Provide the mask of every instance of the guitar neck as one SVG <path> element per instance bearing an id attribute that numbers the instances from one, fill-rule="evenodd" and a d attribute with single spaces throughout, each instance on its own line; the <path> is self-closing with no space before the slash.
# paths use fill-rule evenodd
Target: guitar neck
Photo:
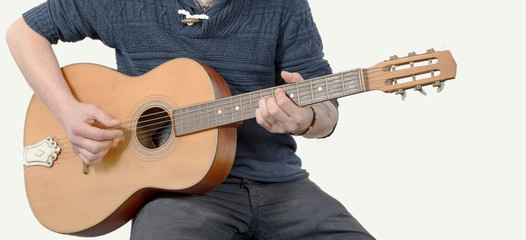
<path id="1" fill-rule="evenodd" d="M 254 118 L 259 100 L 266 96 L 273 97 L 276 89 L 280 88 L 284 90 L 292 101 L 299 106 L 306 106 L 325 101 L 347 96 L 366 91 L 367 71 L 360 69 L 356 69 L 350 71 L 319 77 L 291 84 L 287 84 L 233 96 L 212 101 L 180 108 L 173 110 L 173 122 L 178 136 L 227 125 Z"/>

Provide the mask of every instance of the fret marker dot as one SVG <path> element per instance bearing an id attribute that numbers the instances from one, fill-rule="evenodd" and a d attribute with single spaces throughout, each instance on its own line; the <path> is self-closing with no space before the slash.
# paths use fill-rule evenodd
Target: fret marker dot
<path id="1" fill-rule="evenodd" d="M 218 114 L 221 114 L 222 112 L 221 108 L 220 110 L 217 111 Z"/>
<path id="2" fill-rule="evenodd" d="M 289 95 L 291 96 L 290 97 L 292 98 L 296 95 L 293 93 Z"/>
<path id="3" fill-rule="evenodd" d="M 239 106 L 236 106 L 235 109 L 237 111 L 240 109 Z"/>
<path id="4" fill-rule="evenodd" d="M 318 91 L 322 91 L 323 88 L 322 87 L 318 87 Z"/>

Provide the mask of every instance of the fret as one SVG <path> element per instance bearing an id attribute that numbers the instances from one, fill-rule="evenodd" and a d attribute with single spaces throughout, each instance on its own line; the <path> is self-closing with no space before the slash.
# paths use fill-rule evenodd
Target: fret
<path id="1" fill-rule="evenodd" d="M 209 123 L 209 125 L 210 127 L 217 126 L 217 121 L 214 109 L 214 102 L 209 102 L 207 105 L 207 116 Z"/>
<path id="2" fill-rule="evenodd" d="M 346 95 L 345 84 L 343 73 L 344 72 L 340 73 L 341 80 L 343 92 L 343 95 Z"/>
<path id="3" fill-rule="evenodd" d="M 329 81 L 328 86 L 329 84 L 329 90 L 331 97 L 332 98 L 336 98 L 342 96 L 343 94 L 340 90 L 339 80 L 337 76 L 331 75 L 333 76 L 329 76 L 328 81 Z"/>
<path id="4" fill-rule="evenodd" d="M 199 124 L 200 128 L 198 129 L 202 130 L 203 128 L 203 122 L 204 118 L 202 116 L 202 111 L 201 104 L 200 104 L 198 105 L 197 106 L 198 110 L 199 108 Z"/>
<path id="5" fill-rule="evenodd" d="M 259 100 L 262 99 L 257 97 L 257 95 L 255 99 L 251 93 L 250 97 L 251 95 L 250 101 L 251 99 L 251 108 L 252 116 L 255 117 L 255 114 L 256 110 L 259 106 Z"/>
<path id="6" fill-rule="evenodd" d="M 199 131 L 201 122 L 200 115 L 199 105 L 195 105 L 194 107 L 193 105 L 193 115 L 194 127 L 194 131 Z"/>
<path id="7" fill-rule="evenodd" d="M 239 97 L 240 101 L 240 105 L 241 119 L 239 120 L 243 120 L 244 119 L 243 108 L 243 104 L 242 97 L 241 94 Z"/>
<path id="8" fill-rule="evenodd" d="M 351 91 L 351 93 L 349 94 L 357 93 L 361 91 L 361 89 L 359 81 L 358 72 L 354 71 L 350 71 L 352 72 L 343 73 L 347 80 L 345 86 L 346 89 Z"/>
<path id="9" fill-rule="evenodd" d="M 201 129 L 201 130 L 208 129 L 210 126 L 210 121 L 209 114 L 208 103 L 207 103 L 200 104 L 201 108 L 200 106 L 201 112 L 201 116 L 205 115 L 202 117 L 201 122 L 203 123 Z"/>
<path id="10" fill-rule="evenodd" d="M 225 115 L 226 121 L 225 119 L 225 124 L 233 123 L 234 121 L 234 112 L 232 107 L 233 97 L 232 99 L 231 97 L 227 99 L 227 105 L 225 105 L 223 109 L 225 111 Z M 231 101 L 228 101 L 229 100 Z"/>
<path id="11" fill-rule="evenodd" d="M 259 91 L 262 93 L 262 99 L 265 96 L 269 96 L 267 97 L 273 96 L 273 88 L 266 88 L 268 89 L 263 89 Z"/>
<path id="12" fill-rule="evenodd" d="M 297 81 L 296 85 L 296 89 L 297 99 L 298 100 L 297 105 L 300 106 L 301 106 L 300 94 L 301 96 L 299 89 L 299 84 Z"/>
<path id="13" fill-rule="evenodd" d="M 299 106 L 304 106 L 329 100 L 361 92 L 363 88 L 361 76 L 359 70 L 354 70 L 311 79 L 291 84 L 287 84 L 242 94 L 182 108 L 173 111 L 174 117 L 174 127 L 178 135 L 181 135 L 215 127 L 226 125 L 255 117 L 256 110 L 259 106 L 259 102 L 264 96 L 275 97 L 275 90 L 279 88 L 285 91 L 288 97 Z"/>
<path id="14" fill-rule="evenodd" d="M 185 107 L 185 115 L 187 130 L 187 132 L 192 132 L 190 128 L 190 124 L 191 126 L 189 116 L 189 111 L 188 107 Z"/>
<path id="15" fill-rule="evenodd" d="M 221 103 L 219 107 L 218 109 L 217 107 L 217 111 L 216 111 L 218 115 L 222 121 L 221 120 L 220 125 L 222 125 L 226 123 L 225 121 L 224 106 L 224 99 L 221 99 Z"/>
<path id="16" fill-rule="evenodd" d="M 207 117 L 209 125 L 209 127 L 213 127 L 217 126 L 216 121 L 215 115 L 214 112 L 214 103 L 212 102 L 208 102 L 207 105 Z"/>
<path id="17" fill-rule="evenodd" d="M 300 88 L 299 93 L 301 101 L 301 104 L 297 104 L 300 106 L 305 106 L 310 104 L 313 103 L 311 96 L 311 90 L 310 81 L 304 81 L 302 82 L 298 82 L 299 86 L 300 84 L 299 90 Z"/>
<path id="18" fill-rule="evenodd" d="M 315 102 L 321 102 L 325 101 L 329 98 L 327 94 L 325 82 L 323 78 L 319 78 L 312 81 L 313 83 L 314 94 L 315 98 Z"/>
<path id="19" fill-rule="evenodd" d="M 235 110 L 234 97 L 230 97 L 230 107 L 229 107 L 231 118 L 231 123 L 236 122 L 235 119 L 235 115 L 237 111 Z"/>
<path id="20" fill-rule="evenodd" d="M 295 100 L 297 96 L 296 91 L 296 87 L 292 84 L 286 84 L 288 85 L 283 85 L 282 87 L 286 94 L 289 98 L 289 99 L 295 103 L 296 103 L 296 100 Z"/>
<path id="21" fill-rule="evenodd" d="M 314 103 L 315 102 L 314 93 L 313 87 L 313 83 L 312 82 L 314 81 L 311 81 L 313 80 L 309 81 L 310 85 L 311 97 L 311 103 Z"/>
<path id="22" fill-rule="evenodd" d="M 176 132 L 177 135 L 181 135 L 184 134 L 184 127 L 183 122 L 181 109 L 175 109 L 173 112 L 174 116 L 174 118 L 173 116 Z M 176 113 L 177 112 L 179 113 Z"/>
<path id="23" fill-rule="evenodd" d="M 195 132 L 197 128 L 196 123 L 197 125 L 196 120 L 196 106 L 190 106 L 189 108 L 189 112 L 190 114 L 188 115 L 192 117 L 190 117 L 191 123 L 190 121 L 192 128 L 192 132 Z"/>
<path id="24" fill-rule="evenodd" d="M 327 99 L 330 99 L 329 89 L 328 82 L 328 78 L 329 77 L 325 76 L 325 82 L 327 97 Z"/>
<path id="25" fill-rule="evenodd" d="M 232 117 L 233 115 L 232 122 L 237 122 L 241 120 L 242 120 L 242 110 L 241 106 L 242 106 L 241 98 L 235 97 L 231 97 Z"/>
<path id="26" fill-rule="evenodd" d="M 249 98 L 250 108 L 250 116 L 252 117 L 254 116 L 253 111 L 252 96 L 252 92 L 249 92 L 248 94 Z"/>
<path id="27" fill-rule="evenodd" d="M 359 68 L 361 69 L 358 69 L 358 73 L 359 77 L 360 88 L 362 92 L 365 91 L 366 91 L 365 81 L 365 77 L 364 74 L 363 69 Z"/>
<path id="28" fill-rule="evenodd" d="M 214 126 L 219 126 L 219 124 L 217 120 L 216 106 L 216 102 L 218 101 L 214 101 L 210 103 L 211 107 L 211 111 L 210 111 L 214 119 Z"/>

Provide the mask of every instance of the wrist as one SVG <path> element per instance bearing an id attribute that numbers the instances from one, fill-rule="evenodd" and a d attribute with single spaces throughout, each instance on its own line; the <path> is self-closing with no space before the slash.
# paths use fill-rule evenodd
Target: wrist
<path id="1" fill-rule="evenodd" d="M 79 102 L 74 98 L 72 99 L 65 99 L 59 100 L 54 102 L 54 106 L 50 108 L 54 109 L 52 111 L 56 117 L 59 122 L 64 123 L 63 121 L 68 118 L 69 114 L 71 114 L 76 107 L 77 109 L 77 105 Z"/>
<path id="2" fill-rule="evenodd" d="M 308 127 L 303 131 L 299 133 L 291 133 L 295 136 L 301 136 L 309 134 L 312 130 L 316 122 L 317 118 L 316 112 L 314 108 L 311 106 L 309 106 L 312 112 L 312 119 Z"/>

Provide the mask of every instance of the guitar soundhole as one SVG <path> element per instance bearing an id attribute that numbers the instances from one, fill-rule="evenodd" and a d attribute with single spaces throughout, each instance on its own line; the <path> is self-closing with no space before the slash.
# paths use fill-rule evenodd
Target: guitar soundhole
<path id="1" fill-rule="evenodd" d="M 138 120 L 136 127 L 136 134 L 138 142 L 144 147 L 148 149 L 155 149 L 159 148 L 165 144 L 169 139 L 172 132 L 172 127 L 170 115 L 163 109 L 159 107 L 155 107 L 148 109 L 141 114 Z"/>

